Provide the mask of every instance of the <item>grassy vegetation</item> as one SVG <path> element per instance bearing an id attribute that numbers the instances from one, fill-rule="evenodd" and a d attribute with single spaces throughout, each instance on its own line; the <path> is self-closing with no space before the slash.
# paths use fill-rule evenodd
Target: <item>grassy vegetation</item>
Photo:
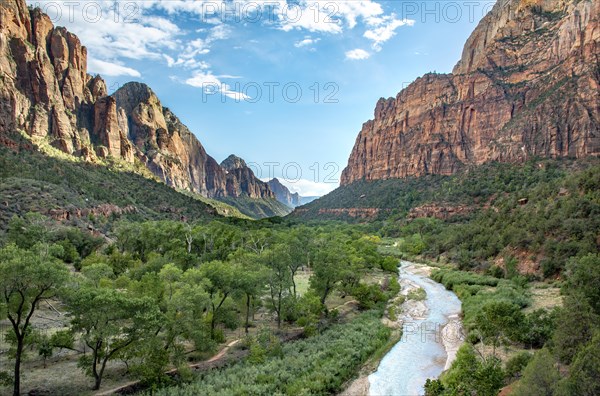
<path id="1" fill-rule="evenodd" d="M 218 217 L 215 209 L 205 203 L 191 197 L 179 193 L 166 185 L 131 172 L 126 172 L 112 167 L 52 158 L 37 152 L 28 151 L 14 152 L 0 146 L 0 230 L 6 230 L 8 222 L 12 216 L 29 212 L 40 212 L 45 214 L 52 209 L 76 210 L 93 208 L 103 204 L 111 204 L 122 208 L 133 205 L 136 209 L 134 213 L 125 214 L 123 218 L 136 221 L 144 220 L 177 219 L 184 217 L 190 219 L 209 219 Z M 89 223 L 91 219 L 78 219 L 83 223 Z M 111 223 L 115 218 L 105 220 Z"/>
<path id="2" fill-rule="evenodd" d="M 386 344 L 391 331 L 380 323 L 380 312 L 366 312 L 348 323 L 335 325 L 321 334 L 305 340 L 298 341 L 285 345 L 272 356 L 267 356 L 261 363 L 253 364 L 249 361 L 241 362 L 223 370 L 210 372 L 202 375 L 193 383 L 186 386 L 158 391 L 157 395 L 248 395 L 273 395 L 277 394 L 300 395 L 334 394 L 340 390 L 343 383 L 354 375 L 360 366 L 376 351 Z"/>
<path id="3" fill-rule="evenodd" d="M 179 193 L 189 196 L 206 204 L 212 207 L 216 210 L 219 215 L 226 217 L 230 217 L 248 220 L 254 219 L 251 216 L 244 214 L 236 207 L 215 199 L 208 198 L 185 190 L 178 190 Z"/>
<path id="4" fill-rule="evenodd" d="M 339 188 L 318 200 L 302 207 L 307 210 L 293 215 L 303 219 L 326 219 L 327 215 L 318 214 L 320 209 L 333 208 L 375 208 L 386 209 L 380 215 L 381 220 L 405 215 L 411 209 L 424 203 L 435 202 L 453 204 L 482 205 L 490 199 L 497 199 L 499 194 L 524 192 L 541 183 L 549 183 L 563 178 L 573 170 L 590 166 L 583 161 L 577 163 L 568 160 L 560 161 L 546 160 L 548 161 L 534 161 L 521 165 L 494 163 L 485 164 L 478 167 L 468 168 L 452 176 L 431 175 L 417 178 L 411 177 L 401 180 L 395 179 L 371 181 L 358 181 L 350 185 Z M 335 215 L 332 219 L 341 219 Z"/>
<path id="5" fill-rule="evenodd" d="M 279 216 L 284 216 L 290 213 L 291 209 L 286 206 L 275 199 L 256 199 L 248 197 L 240 197 L 234 198 L 228 197 L 218 198 L 219 201 L 234 207 L 238 209 L 244 215 L 254 218 L 265 218 Z"/>
<path id="6" fill-rule="evenodd" d="M 218 215 L 245 219 L 283 216 L 289 213 L 289 209 L 277 201 L 245 198 L 225 198 L 221 200 L 209 199 L 187 191 L 177 191 L 163 184 L 139 162 L 133 164 L 110 159 L 103 160 L 95 164 L 88 163 L 66 154 L 49 145 L 45 140 L 35 141 L 40 152 L 23 150 L 17 153 L 4 147 L 0 147 L 0 202 L 8 205 L 0 205 L 0 230 L 4 229 L 7 221 L 13 214 L 34 211 L 45 213 L 51 209 L 85 209 L 108 203 L 122 207 L 133 205 L 138 209 L 136 213 L 124 217 L 131 220 L 179 219 L 183 217 L 190 219 L 204 219 L 214 217 Z M 23 136 L 17 140 L 28 141 Z"/>
<path id="7" fill-rule="evenodd" d="M 424 301 L 427 297 L 426 291 L 422 288 L 417 288 L 417 289 L 410 291 L 407 296 L 407 299 L 411 300 L 420 301 Z"/>

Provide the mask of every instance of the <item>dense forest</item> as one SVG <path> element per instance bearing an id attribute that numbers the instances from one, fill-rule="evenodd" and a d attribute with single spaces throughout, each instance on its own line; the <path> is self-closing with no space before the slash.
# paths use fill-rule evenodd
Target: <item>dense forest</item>
<path id="1" fill-rule="evenodd" d="M 433 266 L 432 278 L 456 293 L 462 302 L 466 341 L 451 368 L 437 380 L 427 381 L 427 395 L 494 395 L 505 386 L 512 394 L 598 395 L 600 308 L 600 259 L 598 252 L 600 208 L 600 167 L 594 162 L 545 161 L 516 166 L 494 164 L 453 177 L 397 183 L 378 192 L 378 199 L 399 200 L 388 216 L 363 223 L 307 220 L 296 217 L 260 220 L 221 217 L 207 204 L 136 175 L 89 165 L 54 162 L 54 180 L 42 157 L 21 166 L 21 178 L 2 177 L 2 192 L 10 204 L 4 208 L 0 255 L 0 281 L 3 333 L 0 339 L 2 393 L 45 392 L 52 394 L 90 394 L 91 390 L 127 387 L 128 391 L 155 394 L 332 394 L 341 391 L 368 360 L 380 358 L 401 334 L 384 324 L 399 317 L 397 267 L 401 258 Z M 84 209 L 106 201 L 122 206 L 128 203 L 139 208 L 138 212 L 62 219 L 51 218 L 39 208 L 79 201 Z M 470 210 L 445 218 L 410 216 L 411 210 L 421 204 L 470 204 Z M 141 183 L 139 191 L 153 191 L 143 194 L 114 183 L 106 189 L 80 181 L 111 171 L 128 183 Z M 399 299 L 422 299 L 418 292 Z M 53 377 L 55 372 L 68 372 L 69 378 Z M 167 202 L 178 211 L 161 210 Z M 35 193 L 45 200 L 35 207 Z M 23 206 L 13 206 L 16 197 Z"/>
<path id="2" fill-rule="evenodd" d="M 235 329 L 243 329 L 242 345 L 247 365 L 272 363 L 273 358 L 300 359 L 307 354 L 305 348 L 321 349 L 325 356 L 318 367 L 309 368 L 298 362 L 296 389 L 338 389 L 372 353 L 387 342 L 391 332 L 377 323 L 387 300 L 397 294 L 396 260 L 378 253 L 376 241 L 352 227 L 328 224 L 318 227 L 291 226 L 269 222 L 250 222 L 234 225 L 221 221 L 194 224 L 179 221 L 125 222 L 117 224 L 110 240 L 58 224 L 43 216 L 32 213 L 11 218 L 0 254 L 0 284 L 3 311 L 12 327 L 6 336 L 15 370 L 2 373 L 6 383 L 15 383 L 14 394 L 20 393 L 20 367 L 27 355 L 38 354 L 50 362 L 54 354 L 64 350 L 76 353 L 82 375 L 89 375 L 92 389 L 100 389 L 105 374 L 114 361 L 125 362 L 129 378 L 139 378 L 141 388 L 161 386 L 190 379 L 188 363 L 200 360 L 217 350 L 219 345 L 230 341 Z M 68 320 L 63 327 L 39 330 L 33 320 L 42 303 L 48 301 L 68 313 Z M 291 333 L 307 338 L 304 344 L 280 345 Z M 332 376 L 314 382 L 327 366 Z M 340 365 L 339 354 L 356 356 Z M 175 376 L 165 374 L 171 367 L 179 370 Z M 77 389 L 64 389 L 69 393 L 77 393 Z"/>

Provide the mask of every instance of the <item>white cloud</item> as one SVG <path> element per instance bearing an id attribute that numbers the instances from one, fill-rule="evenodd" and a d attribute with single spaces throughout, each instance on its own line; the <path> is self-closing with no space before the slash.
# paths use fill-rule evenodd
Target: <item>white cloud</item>
<path id="1" fill-rule="evenodd" d="M 345 54 L 347 59 L 354 60 L 364 60 L 368 59 L 371 55 L 370 53 L 362 49 L 356 49 L 348 51 Z"/>
<path id="2" fill-rule="evenodd" d="M 252 99 L 245 94 L 232 89 L 232 87 L 226 83 L 222 82 L 220 78 L 237 78 L 237 76 L 215 76 L 210 72 L 200 71 L 196 71 L 191 78 L 185 79 L 185 83 L 190 86 L 203 89 L 206 94 L 216 94 L 218 93 L 236 101 Z"/>
<path id="3" fill-rule="evenodd" d="M 343 16 L 349 28 L 353 29 L 356 25 L 359 18 L 363 19 L 368 23 L 373 18 L 383 14 L 384 12 L 380 4 L 376 2 L 368 0 L 369 1 L 335 1 L 334 3 L 337 5 L 339 14 Z"/>
<path id="4" fill-rule="evenodd" d="M 293 45 L 297 48 L 300 48 L 309 46 L 313 45 L 317 43 L 321 40 L 320 38 L 316 38 L 314 39 L 309 36 L 305 36 L 305 38 L 304 39 L 297 42 Z"/>
<path id="5" fill-rule="evenodd" d="M 232 28 L 227 25 L 223 24 L 219 24 L 211 29 L 209 35 L 207 39 L 207 43 L 209 43 L 213 42 L 217 40 L 225 40 L 229 38 L 231 34 L 231 29 Z"/>
<path id="6" fill-rule="evenodd" d="M 134 69 L 126 67 L 120 64 L 103 61 L 92 58 L 88 59 L 88 66 L 89 72 L 114 77 L 118 76 L 122 76 L 141 77 L 140 72 Z"/>
<path id="7" fill-rule="evenodd" d="M 404 19 L 396 19 L 394 15 L 393 17 L 380 19 L 376 22 L 381 26 L 365 31 L 364 37 L 373 41 L 373 49 L 379 51 L 382 49 L 381 45 L 396 35 L 396 29 L 403 26 L 413 26 L 415 22 L 414 20 Z"/>
<path id="8" fill-rule="evenodd" d="M 277 9 L 280 23 L 280 28 L 285 31 L 289 31 L 295 29 L 303 29 L 311 32 L 330 33 L 336 34 L 343 32 L 344 28 L 354 29 L 357 25 L 359 20 L 364 20 L 368 25 L 368 21 L 385 13 L 384 12 L 380 3 L 370 0 L 356 0 L 352 1 L 342 0 L 302 0 L 293 7 L 283 5 Z"/>

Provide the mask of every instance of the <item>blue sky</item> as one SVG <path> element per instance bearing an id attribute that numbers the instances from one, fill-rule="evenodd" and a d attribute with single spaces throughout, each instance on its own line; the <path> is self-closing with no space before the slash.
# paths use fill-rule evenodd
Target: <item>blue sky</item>
<path id="1" fill-rule="evenodd" d="M 139 1 L 27 1 L 41 7 L 57 25 L 65 26 L 78 35 L 88 50 L 88 69 L 105 77 L 110 92 L 131 80 L 147 83 L 157 94 L 163 105 L 170 108 L 195 133 L 210 155 L 219 161 L 233 153 L 245 159 L 262 179 L 277 176 L 303 195 L 321 195 L 335 188 L 363 122 L 371 118 L 378 98 L 394 96 L 417 77 L 429 71 L 449 72 L 460 57 L 465 40 L 494 2 L 402 1 L 253 0 Z"/>

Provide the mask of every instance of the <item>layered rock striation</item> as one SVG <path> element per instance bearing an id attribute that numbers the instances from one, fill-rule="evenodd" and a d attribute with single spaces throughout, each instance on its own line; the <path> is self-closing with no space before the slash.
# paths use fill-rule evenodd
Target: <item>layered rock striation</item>
<path id="1" fill-rule="evenodd" d="M 382 99 L 377 103 L 374 118 L 363 125 L 341 179 L 341 185 L 347 185 L 358 180 L 376 180 L 433 174 L 450 175 L 467 165 L 479 165 L 488 161 L 519 162 L 535 157 L 562 157 L 579 158 L 600 155 L 600 2 L 593 0 L 499 0 L 471 35 L 464 48 L 462 57 L 451 74 L 428 74 L 418 79 L 398 94 L 396 98 Z"/>
<path id="2" fill-rule="evenodd" d="M 229 171 L 223 168 L 211 157 L 191 131 L 167 108 L 163 107 L 155 93 L 143 83 L 127 83 L 112 95 L 108 95 L 106 84 L 100 76 L 92 76 L 87 73 L 87 51 L 76 36 L 61 27 L 54 27 L 49 17 L 37 9 L 29 9 L 24 0 L 1 0 L 0 5 L 0 144 L 11 145 L 9 136 L 17 131 L 27 134 L 34 140 L 44 140 L 63 152 L 91 162 L 110 157 L 132 163 L 139 161 L 166 184 L 175 188 L 188 190 L 213 198 L 247 196 L 253 198 L 274 198 L 267 185 L 256 178 L 248 168 Z"/>
<path id="3" fill-rule="evenodd" d="M 285 186 L 276 178 L 274 178 L 268 182 L 269 187 L 274 193 L 277 200 L 290 208 L 294 208 L 301 205 L 301 201 L 302 197 L 297 193 L 291 193 L 289 189 Z"/>

